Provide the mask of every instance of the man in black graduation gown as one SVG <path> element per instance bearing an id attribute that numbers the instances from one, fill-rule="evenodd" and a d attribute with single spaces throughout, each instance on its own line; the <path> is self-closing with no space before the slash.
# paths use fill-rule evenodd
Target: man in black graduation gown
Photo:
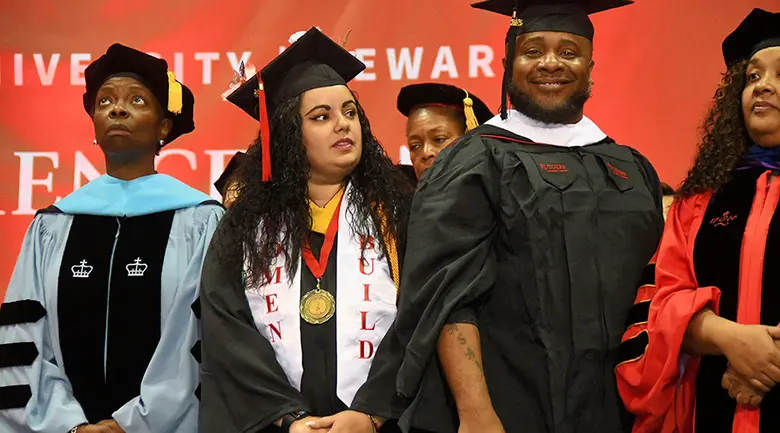
<path id="1" fill-rule="evenodd" d="M 613 372 L 617 350 L 641 272 L 655 250 L 663 225 L 659 178 L 649 162 L 636 150 L 616 144 L 582 113 L 590 92 L 593 27 L 587 15 L 631 3 L 627 0 L 582 0 L 575 3 L 490 0 L 474 6 L 514 17 L 508 35 L 501 113 L 444 150 L 419 185 L 413 203 L 396 327 L 397 339 L 405 349 L 397 379 L 397 391 L 412 402 L 398 424 L 437 432 L 608 433 L 630 431 L 630 424 L 619 401 Z"/>

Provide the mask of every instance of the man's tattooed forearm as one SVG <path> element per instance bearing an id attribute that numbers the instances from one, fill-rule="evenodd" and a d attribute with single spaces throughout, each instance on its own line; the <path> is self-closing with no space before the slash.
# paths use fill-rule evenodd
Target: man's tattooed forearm
<path id="1" fill-rule="evenodd" d="M 483 368 L 480 362 L 477 358 L 475 351 L 469 346 L 466 337 L 460 332 L 456 324 L 449 324 L 445 326 L 449 335 L 453 335 L 457 332 L 456 338 L 460 345 L 466 346 L 465 355 L 469 360 L 473 361 L 480 371 L 484 374 Z"/>

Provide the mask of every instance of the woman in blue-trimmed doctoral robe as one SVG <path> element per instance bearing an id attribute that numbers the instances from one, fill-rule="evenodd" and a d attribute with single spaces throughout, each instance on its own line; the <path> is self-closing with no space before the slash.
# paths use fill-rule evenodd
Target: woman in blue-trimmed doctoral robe
<path id="1" fill-rule="evenodd" d="M 224 209 L 208 196 L 154 170 L 154 157 L 164 145 L 193 129 L 193 94 L 167 71 L 167 62 L 116 43 L 86 69 L 85 109 L 93 119 L 96 141 L 104 152 L 108 172 L 36 215 L 27 233 L 0 314 L 0 432 L 85 433 L 193 433 L 197 431 L 199 333 L 194 310 L 204 253 Z"/>

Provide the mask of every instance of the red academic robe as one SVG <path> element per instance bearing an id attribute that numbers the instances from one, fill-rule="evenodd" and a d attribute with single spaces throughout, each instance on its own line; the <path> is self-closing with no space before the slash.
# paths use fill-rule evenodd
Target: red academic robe
<path id="1" fill-rule="evenodd" d="M 777 413 L 780 390 L 769 392 L 759 410 L 736 404 L 720 386 L 720 379 L 727 365 L 725 357 L 695 357 L 681 352 L 683 337 L 693 315 L 707 307 L 723 317 L 745 324 L 778 324 L 780 292 L 775 284 L 780 281 L 780 271 L 776 263 L 780 256 L 780 215 L 774 218 L 780 195 L 780 178 L 769 181 L 770 172 L 758 168 L 735 172 L 732 180 L 714 195 L 710 192 L 675 201 L 670 210 L 664 233 L 656 256 L 655 281 L 642 281 L 620 348 L 620 362 L 616 368 L 619 392 L 628 410 L 635 415 L 634 433 L 713 433 L 762 433 L 780 431 L 780 417 Z M 762 286 L 775 289 L 762 291 Z"/>

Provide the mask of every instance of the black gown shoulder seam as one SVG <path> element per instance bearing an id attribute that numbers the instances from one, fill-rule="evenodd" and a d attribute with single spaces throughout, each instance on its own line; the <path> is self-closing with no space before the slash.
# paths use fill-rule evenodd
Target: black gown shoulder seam
<path id="1" fill-rule="evenodd" d="M 36 216 L 40 214 L 59 214 L 63 213 L 63 211 L 54 205 L 51 205 L 43 209 L 41 209 L 36 212 Z"/>
<path id="2" fill-rule="evenodd" d="M 511 141 L 523 144 L 545 144 L 536 142 L 526 137 L 514 133 L 505 129 L 490 125 L 482 125 L 477 129 L 470 132 L 477 137 L 507 141 Z"/>
<path id="3" fill-rule="evenodd" d="M 510 141 L 515 142 L 522 144 L 545 144 L 543 143 L 539 143 L 528 140 L 524 140 L 511 137 L 491 134 L 480 134 L 479 136 L 483 138 L 487 138 L 494 139 Z"/>
<path id="4" fill-rule="evenodd" d="M 197 206 L 201 206 L 214 205 L 221 207 L 224 209 L 224 206 L 219 201 L 212 199 L 208 199 L 210 200 L 206 200 L 198 204 Z"/>

